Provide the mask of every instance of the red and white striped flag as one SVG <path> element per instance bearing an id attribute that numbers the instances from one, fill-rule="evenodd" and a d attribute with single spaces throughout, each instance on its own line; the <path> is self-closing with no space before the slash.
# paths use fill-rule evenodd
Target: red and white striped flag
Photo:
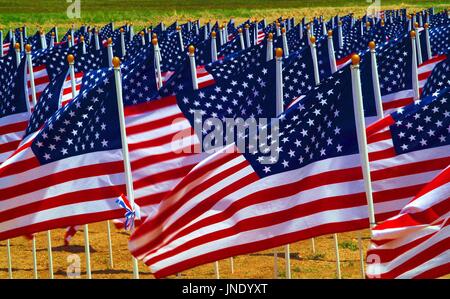
<path id="1" fill-rule="evenodd" d="M 379 224 L 373 228 L 372 244 L 367 253 L 367 277 L 372 278 L 392 279 L 397 278 L 407 279 L 418 278 L 436 278 L 450 273 L 450 224 L 449 220 L 450 214 L 450 167 L 447 167 L 418 193 L 412 201 L 403 208 L 399 214 Z"/>

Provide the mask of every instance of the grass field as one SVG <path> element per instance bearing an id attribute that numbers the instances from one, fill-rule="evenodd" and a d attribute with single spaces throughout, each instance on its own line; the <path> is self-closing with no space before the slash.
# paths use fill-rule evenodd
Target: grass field
<path id="1" fill-rule="evenodd" d="M 114 20 L 118 25 L 126 21 L 134 23 L 139 28 L 163 21 L 168 23 L 176 20 L 185 21 L 190 18 L 200 19 L 204 22 L 210 20 L 227 20 L 233 16 L 238 22 L 248 18 L 254 18 L 272 20 L 280 16 L 311 17 L 321 15 L 329 17 L 338 13 L 342 15 L 353 11 L 357 15 L 363 15 L 370 4 L 363 0 L 285 0 L 281 1 L 267 0 L 248 0 L 244 1 L 226 0 L 207 1 L 203 0 L 162 0 L 158 1 L 150 0 L 80 0 L 81 19 L 68 19 L 66 12 L 67 8 L 70 4 L 63 0 L 2 0 L 0 4 L 0 26 L 4 28 L 17 27 L 25 24 L 30 28 L 29 35 L 41 26 L 46 30 L 55 25 L 61 28 L 60 33 L 65 31 L 72 24 L 79 25 L 85 23 L 93 25 L 101 25 Z M 383 9 L 404 7 L 414 11 L 431 6 L 439 8 L 450 7 L 450 0 L 423 1 L 411 0 L 396 1 L 392 0 L 382 0 L 381 5 Z"/>

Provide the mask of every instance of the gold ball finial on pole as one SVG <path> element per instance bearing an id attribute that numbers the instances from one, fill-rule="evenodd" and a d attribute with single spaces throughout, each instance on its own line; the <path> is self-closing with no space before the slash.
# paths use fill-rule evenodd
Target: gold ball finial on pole
<path id="1" fill-rule="evenodd" d="M 152 43 L 155 47 L 158 43 L 158 39 L 157 38 L 153 38 L 152 41 Z"/>
<path id="2" fill-rule="evenodd" d="M 192 55 L 194 55 L 195 51 L 195 47 L 192 45 L 190 45 L 188 49 L 189 50 L 189 54 Z"/>
<path id="3" fill-rule="evenodd" d="M 216 32 L 214 31 L 212 32 L 211 33 L 212 38 L 216 38 Z M 241 31 L 239 32 L 243 32 L 242 31 L 240 28 Z"/>
<path id="4" fill-rule="evenodd" d="M 112 38 L 108 38 L 107 40 L 107 44 L 110 45 L 112 45 Z"/>
<path id="5" fill-rule="evenodd" d="M 413 30 L 411 30 L 410 35 L 411 38 L 415 38 L 416 36 L 416 32 Z"/>
<path id="6" fill-rule="evenodd" d="M 371 50 L 375 49 L 376 45 L 377 44 L 373 41 L 370 41 L 368 44 L 368 45 Z"/>
<path id="7" fill-rule="evenodd" d="M 115 67 L 113 68 L 119 68 L 120 66 L 120 64 L 121 62 L 119 57 L 115 56 L 114 58 L 113 56 L 112 62 L 113 66 Z"/>
<path id="8" fill-rule="evenodd" d="M 269 33 L 268 35 L 268 39 L 273 40 L 273 33 Z"/>
<path id="9" fill-rule="evenodd" d="M 311 36 L 310 38 L 310 42 L 313 44 L 315 44 L 316 40 L 315 36 Z"/>
<path id="10" fill-rule="evenodd" d="M 424 26 L 425 29 L 428 29 L 429 28 L 429 24 L 427 23 L 425 23 Z"/>
<path id="11" fill-rule="evenodd" d="M 31 52 L 32 48 L 30 44 L 26 44 L 25 47 L 26 52 L 29 53 Z"/>
<path id="12" fill-rule="evenodd" d="M 328 32 L 328 37 L 332 37 L 333 33 L 333 30 L 328 30 L 327 34 Z"/>
<path id="13" fill-rule="evenodd" d="M 286 33 L 286 28 L 283 27 L 281 30 L 281 33 L 284 33 L 282 34 Z"/>
<path id="14" fill-rule="evenodd" d="M 351 58 L 352 62 L 352 65 L 358 65 L 360 62 L 360 56 L 357 54 L 353 54 Z"/>
<path id="15" fill-rule="evenodd" d="M 72 54 L 68 54 L 67 56 L 67 60 L 69 64 L 73 64 L 74 62 L 74 56 Z"/>
<path id="16" fill-rule="evenodd" d="M 19 43 L 15 43 L 15 46 L 14 46 L 16 50 L 20 50 L 20 44 Z"/>
<path id="17" fill-rule="evenodd" d="M 276 51 L 276 56 L 277 58 L 281 58 L 283 56 L 283 52 L 282 48 L 277 48 Z"/>

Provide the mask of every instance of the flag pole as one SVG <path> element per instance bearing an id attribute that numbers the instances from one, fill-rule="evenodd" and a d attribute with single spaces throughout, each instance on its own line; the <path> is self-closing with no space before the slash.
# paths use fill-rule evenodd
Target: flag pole
<path id="1" fill-rule="evenodd" d="M 412 83 L 414 94 L 414 100 L 418 100 L 420 96 L 419 89 L 418 74 L 417 53 L 416 44 L 415 46 L 416 40 L 416 33 L 413 29 L 410 33 L 411 42 L 412 46 Z"/>
<path id="2" fill-rule="evenodd" d="M 179 26 L 178 25 L 176 29 L 177 31 L 179 36 L 179 40 L 181 48 L 182 51 L 184 48 L 183 38 L 181 30 L 181 27 Z"/>
<path id="3" fill-rule="evenodd" d="M 47 230 L 47 240 L 48 250 L 49 268 L 49 277 L 50 279 L 54 279 L 54 272 L 53 263 L 52 246 L 51 231 L 49 230 Z"/>
<path id="4" fill-rule="evenodd" d="M 216 32 L 212 32 L 211 35 L 211 61 L 213 62 L 217 61 L 217 53 L 216 36 Z"/>
<path id="5" fill-rule="evenodd" d="M 94 37 L 96 50 L 100 50 L 99 35 L 99 33 L 97 29 L 95 27 L 94 29 Z"/>
<path id="6" fill-rule="evenodd" d="M 133 207 L 134 205 L 134 196 L 133 183 L 129 155 L 128 146 L 126 138 L 126 130 L 124 112 L 124 108 L 122 94 L 122 83 L 120 65 L 120 60 L 118 57 L 114 57 L 112 62 L 114 69 L 114 73 L 116 89 L 117 100 L 118 104 L 118 109 L 120 124 L 121 138 L 122 148 L 124 159 L 124 164 L 126 183 L 127 197 Z M 133 279 L 139 279 L 139 272 L 137 259 L 133 257 L 132 259 L 133 263 Z"/>
<path id="7" fill-rule="evenodd" d="M 327 42 L 328 50 L 329 61 L 331 68 L 331 73 L 335 73 L 337 70 L 335 55 L 333 41 L 333 32 L 334 31 L 330 30 L 328 32 Z"/>
<path id="8" fill-rule="evenodd" d="M 284 112 L 283 94 L 283 82 L 282 67 L 283 51 L 281 48 L 277 48 L 276 51 L 276 113 L 277 117 Z M 291 278 L 290 252 L 290 246 L 288 243 L 285 247 L 285 265 L 286 269 L 285 271 L 287 280 Z M 275 263 L 277 263 L 276 254 L 275 256 Z"/>
<path id="9" fill-rule="evenodd" d="M 351 73 L 352 81 L 352 90 L 357 128 L 357 135 L 359 151 L 361 160 L 366 197 L 368 205 L 368 209 L 370 228 L 376 225 L 374 210 L 373 197 L 372 192 L 371 177 L 367 146 L 367 140 L 363 107 L 363 103 L 361 85 L 359 67 L 360 57 L 355 53 L 352 57 Z"/>
<path id="10" fill-rule="evenodd" d="M 246 24 L 245 27 L 246 43 L 246 48 L 250 48 L 251 46 L 250 41 L 249 24 Z"/>
<path id="11" fill-rule="evenodd" d="M 39 31 L 40 35 L 41 47 L 42 49 L 46 49 L 47 47 L 47 45 L 44 33 L 42 30 L 42 29 Z"/>
<path id="12" fill-rule="evenodd" d="M 416 38 L 416 42 L 417 62 L 418 65 L 421 65 L 423 61 L 422 56 L 421 46 L 420 39 L 420 33 L 418 29 L 419 29 L 419 25 L 416 21 L 415 26 Z"/>
<path id="13" fill-rule="evenodd" d="M 80 36 L 80 42 L 82 46 L 82 53 L 85 54 L 86 54 L 86 46 L 84 36 Z"/>
<path id="14" fill-rule="evenodd" d="M 198 89 L 198 85 L 196 69 L 195 54 L 195 47 L 192 45 L 190 45 L 189 48 L 189 57 L 191 74 L 193 89 L 196 90 Z"/>
<path id="15" fill-rule="evenodd" d="M 12 269 L 12 265 L 11 250 L 10 239 L 7 239 L 7 255 L 8 273 L 8 278 L 11 279 L 13 278 Z"/>
<path id="16" fill-rule="evenodd" d="M 34 78 L 33 67 L 32 63 L 31 52 L 32 48 L 31 45 L 27 44 L 25 48 L 26 48 L 26 56 L 29 74 L 31 88 L 32 98 L 33 107 L 36 106 L 36 94 Z"/>
<path id="17" fill-rule="evenodd" d="M 338 279 L 340 279 L 342 278 L 341 274 L 340 261 L 339 249 L 338 244 L 338 237 L 336 233 L 334 235 L 333 233 L 334 245 L 335 249 L 336 263 L 336 275 Z"/>
<path id="18" fill-rule="evenodd" d="M 373 88 L 376 108 L 377 116 L 378 120 L 384 117 L 382 102 L 380 87 L 379 80 L 377 65 L 376 50 L 375 51 L 376 46 L 375 42 L 371 41 L 368 45 L 369 45 L 371 61 L 371 68 Z"/>
<path id="19" fill-rule="evenodd" d="M 125 57 L 126 53 L 125 38 L 124 33 L 124 29 L 122 28 L 120 28 L 120 35 L 121 43 L 122 57 Z"/>
<path id="20" fill-rule="evenodd" d="M 343 38 L 342 25 L 342 21 L 339 20 L 338 23 L 338 41 L 339 49 L 342 49 L 343 47 Z"/>
<path id="21" fill-rule="evenodd" d="M 158 41 L 156 37 L 155 36 L 152 40 L 152 42 L 154 49 L 154 60 L 156 69 L 157 83 L 157 89 L 159 90 L 163 85 L 162 80 L 161 69 L 160 65 L 159 52 Z"/>
<path id="22" fill-rule="evenodd" d="M 85 252 L 86 268 L 86 274 L 88 279 L 92 278 L 91 268 L 90 255 L 89 233 L 89 232 L 87 223 L 84 226 Z M 67 56 L 67 60 L 69 65 L 69 69 L 71 85 L 72 97 L 72 101 L 76 96 L 76 85 L 75 81 L 74 62 L 74 57 L 71 53 Z"/>
<path id="23" fill-rule="evenodd" d="M 427 55 L 427 59 L 431 59 L 432 57 L 431 47 L 430 43 L 429 30 L 429 24 L 427 23 L 424 24 L 425 34 L 426 45 Z"/>
<path id="24" fill-rule="evenodd" d="M 145 46 L 145 35 L 144 31 L 141 31 L 140 33 L 142 46 Z"/>
<path id="25" fill-rule="evenodd" d="M 271 33 L 269 33 L 267 39 L 266 56 L 266 61 L 269 61 L 273 59 L 273 34 Z"/>
<path id="26" fill-rule="evenodd" d="M 244 38 L 243 35 L 242 28 L 239 28 L 238 31 L 240 41 L 241 49 L 242 50 L 246 49 L 245 48 Z"/>
<path id="27" fill-rule="evenodd" d="M 108 38 L 107 43 L 107 52 L 109 64 L 109 68 L 110 67 L 114 66 L 112 64 L 113 55 L 112 42 L 112 38 Z"/>
<path id="28" fill-rule="evenodd" d="M 284 57 L 286 57 L 286 59 L 289 55 L 289 52 L 287 40 L 286 33 L 286 28 L 283 27 L 281 30 L 282 34 L 282 38 L 283 46 Z"/>

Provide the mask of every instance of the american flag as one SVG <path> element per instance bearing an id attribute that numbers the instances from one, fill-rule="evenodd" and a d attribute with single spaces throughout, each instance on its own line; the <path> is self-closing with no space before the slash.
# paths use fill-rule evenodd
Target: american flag
<path id="1" fill-rule="evenodd" d="M 206 87 L 201 88 L 197 91 L 192 90 L 190 76 L 190 70 L 186 60 L 184 69 L 175 74 L 160 92 L 160 98 L 150 98 L 144 88 L 149 86 L 153 70 L 144 65 L 145 71 L 124 76 L 124 93 L 127 130 L 136 201 L 147 215 L 151 215 L 157 210 L 162 199 L 192 168 L 205 157 L 205 153 L 198 153 L 194 151 L 195 147 L 200 145 L 199 140 L 193 129 L 195 121 L 193 111 L 200 110 L 205 117 L 210 116 L 223 117 L 237 114 L 245 118 L 268 114 L 274 115 L 275 104 L 267 106 L 271 108 L 269 113 L 261 102 L 266 102 L 274 99 L 273 77 L 274 61 L 269 66 L 262 66 L 252 71 Z M 148 83 L 142 82 L 143 73 L 148 77 Z M 181 151 L 181 149 L 192 149 L 189 151 Z"/>
<path id="2" fill-rule="evenodd" d="M 424 279 L 437 278 L 450 273 L 450 252 L 449 248 L 450 232 L 449 222 L 450 210 L 450 165 L 440 173 L 417 194 L 414 199 L 403 208 L 399 214 L 379 224 L 373 228 L 372 244 L 367 253 L 367 259 L 369 263 L 367 267 L 367 276 L 371 278 L 394 279 Z"/>
<path id="3" fill-rule="evenodd" d="M 184 49 L 182 49 L 179 38 L 179 33 L 176 31 L 170 31 L 165 34 L 158 36 L 158 43 L 160 48 L 162 60 L 161 63 L 161 71 L 164 72 L 171 71 L 175 71 L 178 65 L 182 59 L 185 52 Z"/>
<path id="4" fill-rule="evenodd" d="M 276 151 L 279 155 L 278 160 L 273 154 L 247 153 L 236 153 L 233 144 L 201 162 L 179 183 L 165 200 L 158 213 L 139 227 L 132 233 L 129 244 L 131 253 L 148 265 L 156 277 L 163 277 L 202 264 L 232 256 L 266 249 L 327 233 L 354 229 L 355 224 L 368 227 L 366 203 L 356 136 L 356 128 L 351 88 L 346 84 L 351 81 L 349 68 L 338 73 L 330 80 L 290 108 L 280 116 L 280 140 L 275 142 Z"/>
<path id="5" fill-rule="evenodd" d="M 396 214 L 437 174 L 450 164 L 450 140 L 448 136 L 450 132 L 450 89 L 439 91 L 435 90 L 432 95 L 423 98 L 374 123 L 367 128 L 369 158 L 371 170 L 373 193 L 377 221 L 384 220 Z"/>
<path id="6" fill-rule="evenodd" d="M 24 80 L 25 68 L 25 63 L 21 63 L 17 69 L 15 52 L 12 53 L 0 59 L 0 146 L 0 164 L 6 160 L 14 151 L 18 146 L 27 126 L 30 115 L 25 92 Z"/>
<path id="7" fill-rule="evenodd" d="M 112 69 L 100 69 L 89 74 L 84 83 L 87 87 L 85 91 L 67 105 L 56 112 L 46 123 L 44 127 L 33 135 L 29 142 L 23 145 L 5 162 L 0 167 L 0 179 L 2 198 L 0 202 L 0 240 L 45 230 L 121 217 L 124 212 L 115 202 L 116 198 L 125 193 L 125 177 L 120 135 L 118 110 Z"/>

